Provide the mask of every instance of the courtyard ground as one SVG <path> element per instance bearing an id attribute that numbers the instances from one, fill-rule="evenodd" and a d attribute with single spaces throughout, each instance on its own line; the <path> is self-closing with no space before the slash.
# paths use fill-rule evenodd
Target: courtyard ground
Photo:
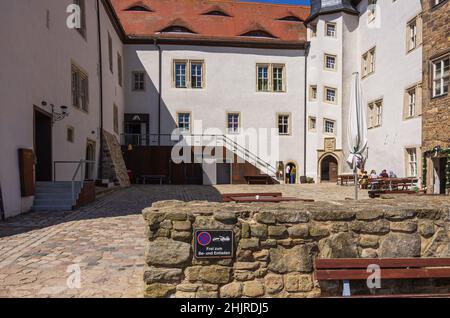
<path id="1" fill-rule="evenodd" d="M 253 192 L 282 192 L 284 196 L 288 196 L 325 201 L 342 200 L 353 197 L 354 187 L 340 187 L 333 184 L 319 185 L 283 185 L 263 186 L 231 185 L 210 187 L 206 186 L 135 186 L 109 194 L 89 205 L 74 211 L 64 212 L 34 212 L 9 219 L 5 222 L 0 222 L 0 297 L 142 297 L 142 279 L 144 264 L 144 249 L 145 245 L 144 224 L 140 211 L 157 201 L 174 199 L 186 201 L 199 200 L 220 201 L 222 193 Z M 68 288 L 67 280 L 72 281 L 78 265 L 80 270 L 80 288 Z M 362 198 L 367 198 L 367 192 L 363 191 Z"/>

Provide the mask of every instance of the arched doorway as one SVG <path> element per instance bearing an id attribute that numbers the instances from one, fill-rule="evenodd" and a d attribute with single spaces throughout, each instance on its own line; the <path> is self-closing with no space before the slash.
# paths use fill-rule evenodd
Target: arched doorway
<path id="1" fill-rule="evenodd" d="M 286 184 L 295 184 L 297 179 L 298 173 L 296 164 L 292 162 L 288 162 L 285 166 L 285 180 Z"/>
<path id="2" fill-rule="evenodd" d="M 91 141 L 87 141 L 86 152 L 86 161 L 94 161 L 95 163 L 95 143 Z M 95 176 L 95 164 L 91 162 L 86 162 L 85 169 L 85 180 L 94 180 Z"/>
<path id="3" fill-rule="evenodd" d="M 338 176 L 338 162 L 336 158 L 335 157 L 331 155 L 327 155 L 322 159 L 320 168 L 321 170 L 321 181 L 324 182 L 337 182 Z"/>

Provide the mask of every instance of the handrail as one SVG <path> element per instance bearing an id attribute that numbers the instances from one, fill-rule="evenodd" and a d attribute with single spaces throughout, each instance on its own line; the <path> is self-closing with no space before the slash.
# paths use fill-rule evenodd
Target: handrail
<path id="1" fill-rule="evenodd" d="M 96 161 L 88 160 L 80 160 L 78 161 L 54 161 L 53 165 L 54 165 L 53 181 L 56 182 L 56 165 L 59 164 L 77 164 L 75 171 L 70 181 L 71 182 L 72 200 L 72 204 L 75 204 L 75 184 L 77 176 L 81 168 L 80 178 L 80 182 L 81 188 L 82 189 L 84 185 L 85 172 L 84 174 L 84 165 L 89 164 L 94 164 L 95 166 Z"/>

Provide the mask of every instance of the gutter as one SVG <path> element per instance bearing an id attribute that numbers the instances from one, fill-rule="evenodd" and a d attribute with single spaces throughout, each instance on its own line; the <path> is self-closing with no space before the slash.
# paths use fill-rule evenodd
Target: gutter
<path id="1" fill-rule="evenodd" d="M 100 0 L 97 0 L 97 14 L 98 36 L 98 43 L 99 65 L 99 86 L 100 90 L 99 94 L 100 110 L 100 127 L 99 132 L 100 142 L 98 170 L 98 174 L 97 179 L 100 177 L 101 180 L 103 177 L 103 147 L 104 149 L 103 140 L 103 76 L 102 53 L 101 33 L 100 6 Z"/>
<path id="2" fill-rule="evenodd" d="M 161 109 L 162 89 L 162 53 L 163 51 L 161 47 L 158 43 L 158 38 L 154 38 L 154 44 L 158 50 L 159 59 L 158 57 L 159 62 L 158 73 L 159 71 L 158 78 L 158 146 L 160 146 L 161 140 L 160 142 L 161 130 Z"/>
<path id="3" fill-rule="evenodd" d="M 307 167 L 306 160 L 307 162 L 307 136 L 308 132 L 307 125 L 308 120 L 307 115 L 307 97 L 308 85 L 307 81 L 308 77 L 308 59 L 310 48 L 310 42 L 306 42 L 305 49 L 305 72 L 304 93 L 304 155 L 303 162 L 304 168 L 303 166 L 304 175 L 305 179 L 307 177 L 306 173 Z"/>

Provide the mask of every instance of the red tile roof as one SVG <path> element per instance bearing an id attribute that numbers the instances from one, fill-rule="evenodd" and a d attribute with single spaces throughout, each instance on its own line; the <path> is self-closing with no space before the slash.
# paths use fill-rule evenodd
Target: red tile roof
<path id="1" fill-rule="evenodd" d="M 133 38 L 152 38 L 169 39 L 202 40 L 228 42 L 260 42 L 276 44 L 299 44 L 306 42 L 306 29 L 303 21 L 309 16 L 310 6 L 286 5 L 281 5 L 262 3 L 245 2 L 230 0 L 110 0 L 128 37 Z M 142 6 L 152 11 L 125 11 L 134 6 Z M 215 15 L 207 15 L 212 11 L 219 11 L 229 16 Z M 161 32 L 172 28 L 186 32 Z M 279 20 L 287 17 L 291 20 L 297 19 L 301 21 Z"/>

